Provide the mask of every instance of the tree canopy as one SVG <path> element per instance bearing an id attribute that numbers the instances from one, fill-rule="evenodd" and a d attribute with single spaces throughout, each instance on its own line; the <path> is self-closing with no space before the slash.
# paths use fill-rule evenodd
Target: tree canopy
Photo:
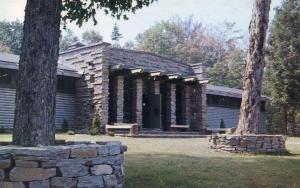
<path id="1" fill-rule="evenodd" d="M 18 20 L 9 22 L 4 20 L 5 21 L 0 21 L 0 50 L 3 52 L 10 52 L 15 54 L 20 55 L 21 51 L 21 43 L 23 35 L 23 23 L 19 21 Z"/>
<path id="2" fill-rule="evenodd" d="M 299 0 L 284 0 L 281 7 L 276 10 L 276 14 L 270 30 L 270 35 L 268 43 L 269 45 L 268 62 L 265 87 L 273 99 L 272 107 L 276 111 L 269 120 L 272 120 L 272 126 L 279 125 L 286 130 L 288 134 L 293 135 L 295 131 L 296 122 L 300 120 L 299 118 L 297 121 L 297 113 L 299 113 L 300 83 L 300 5 Z M 281 121 L 274 116 L 280 117 Z M 273 120 L 278 120 L 277 123 Z M 276 128 L 274 129 L 281 130 Z"/>
<path id="3" fill-rule="evenodd" d="M 142 50 L 151 52 L 182 61 L 183 62 L 192 64 L 195 63 L 203 63 L 213 84 L 240 88 L 242 84 L 242 79 L 241 79 L 244 66 L 244 61 L 245 53 L 240 44 L 241 42 L 241 38 L 238 32 L 234 28 L 235 24 L 233 23 L 225 22 L 217 28 L 205 26 L 199 22 L 195 22 L 192 17 L 186 19 L 182 19 L 177 16 L 165 21 L 157 23 L 142 33 L 137 36 L 136 41 L 137 41 L 136 48 Z"/>

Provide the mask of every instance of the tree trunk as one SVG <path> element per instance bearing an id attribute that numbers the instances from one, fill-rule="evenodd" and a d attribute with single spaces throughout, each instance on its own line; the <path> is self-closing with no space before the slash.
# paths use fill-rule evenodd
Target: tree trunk
<path id="1" fill-rule="evenodd" d="M 18 79 L 16 95 L 16 107 L 13 134 L 13 144 L 26 146 L 49 145 L 54 144 L 55 140 L 55 114 L 56 80 L 57 64 L 59 53 L 60 21 L 61 8 L 62 4 L 61 0 L 27 0 L 27 3 L 25 11 L 24 32 L 24 36 L 22 42 L 22 50 L 19 64 Z"/>
<path id="2" fill-rule="evenodd" d="M 286 121 L 287 135 L 291 136 L 295 136 L 295 132 L 296 120 L 296 114 L 295 109 L 292 105 L 288 104 L 287 106 L 286 117 Z"/>
<path id="3" fill-rule="evenodd" d="M 239 123 L 236 132 L 238 134 L 247 134 L 258 133 L 259 127 L 259 118 L 261 99 L 261 87 L 263 75 L 264 65 L 264 59 L 266 35 L 268 26 L 269 16 L 269 12 L 271 0 L 256 0 L 254 4 L 253 10 L 252 17 L 249 28 L 250 36 L 249 42 L 249 46 L 246 63 L 246 68 L 243 79 L 243 89 Z"/>

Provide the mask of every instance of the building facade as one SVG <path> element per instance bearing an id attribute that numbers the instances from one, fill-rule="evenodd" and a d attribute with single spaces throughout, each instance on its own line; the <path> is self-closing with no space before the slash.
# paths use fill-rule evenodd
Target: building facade
<path id="1" fill-rule="evenodd" d="M 141 129 L 153 129 L 170 130 L 172 125 L 188 125 L 191 131 L 199 131 L 204 130 L 208 126 L 215 127 L 216 123 L 211 121 L 210 110 L 211 93 L 207 93 L 207 79 L 203 72 L 201 64 L 190 65 L 151 53 L 141 51 L 129 50 L 111 47 L 109 43 L 100 43 L 89 45 L 84 45 L 80 43 L 76 43 L 71 49 L 60 54 L 58 70 L 57 69 L 58 79 L 58 91 L 56 101 L 56 128 L 61 128 L 63 122 L 68 122 L 69 128 L 80 129 L 89 127 L 93 118 L 99 116 L 102 125 L 118 123 L 137 123 Z M 14 85 L 16 76 L 18 57 L 13 55 L 4 54 L 0 55 L 0 127 L 8 129 L 13 127 L 15 90 Z M 236 126 L 236 122 L 223 118 L 230 127 Z M 215 117 L 215 119 L 219 119 L 223 117 Z M 239 118 L 237 113 L 234 117 Z M 222 97 L 222 92 L 218 94 Z"/>

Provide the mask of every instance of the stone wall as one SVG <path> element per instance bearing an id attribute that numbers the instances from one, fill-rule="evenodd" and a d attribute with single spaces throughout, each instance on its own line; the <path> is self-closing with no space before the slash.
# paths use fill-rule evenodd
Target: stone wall
<path id="1" fill-rule="evenodd" d="M 238 135 L 213 135 L 208 137 L 209 144 L 209 148 L 213 150 L 219 151 L 223 151 L 235 153 L 251 152 L 256 153 L 282 153 L 286 152 L 285 143 L 286 137 L 285 137 L 281 135 L 242 135 L 244 136 Z"/>
<path id="2" fill-rule="evenodd" d="M 61 53 L 59 60 L 59 64 L 63 64 L 69 66 L 73 68 L 82 74 L 82 78 L 78 79 L 76 83 L 76 124 L 77 128 L 85 128 L 89 127 L 97 112 L 100 116 L 101 124 L 105 126 L 108 122 L 108 106 L 109 84 L 109 65 L 104 56 L 105 51 L 106 47 L 110 44 L 104 43 L 101 44 L 98 44 L 86 46 L 79 48 L 74 49 Z"/>
<path id="3" fill-rule="evenodd" d="M 103 143 L 91 144 L 83 144 L 59 146 L 39 147 L 32 148 L 28 147 L 10 146 L 6 146 L 0 147 L 0 188 L 46 188 L 89 187 L 114 187 L 119 188 L 124 187 L 124 179 L 123 166 L 124 157 L 123 152 L 127 149 L 119 143 L 121 142 L 101 142 Z"/>

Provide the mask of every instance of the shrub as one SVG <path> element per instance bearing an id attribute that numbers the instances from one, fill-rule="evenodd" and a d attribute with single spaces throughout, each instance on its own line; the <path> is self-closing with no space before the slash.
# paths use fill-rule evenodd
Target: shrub
<path id="1" fill-rule="evenodd" d="M 92 122 L 91 127 L 90 125 L 89 131 L 91 135 L 96 135 L 100 133 L 100 127 L 101 125 L 100 118 L 97 114 L 93 119 Z"/>
<path id="2" fill-rule="evenodd" d="M 225 123 L 223 119 L 221 119 L 220 124 L 220 128 L 226 128 L 226 127 Z"/>
<path id="3" fill-rule="evenodd" d="M 62 130 L 63 132 L 67 132 L 69 129 L 68 121 L 65 119 L 64 118 L 62 125 Z"/>

